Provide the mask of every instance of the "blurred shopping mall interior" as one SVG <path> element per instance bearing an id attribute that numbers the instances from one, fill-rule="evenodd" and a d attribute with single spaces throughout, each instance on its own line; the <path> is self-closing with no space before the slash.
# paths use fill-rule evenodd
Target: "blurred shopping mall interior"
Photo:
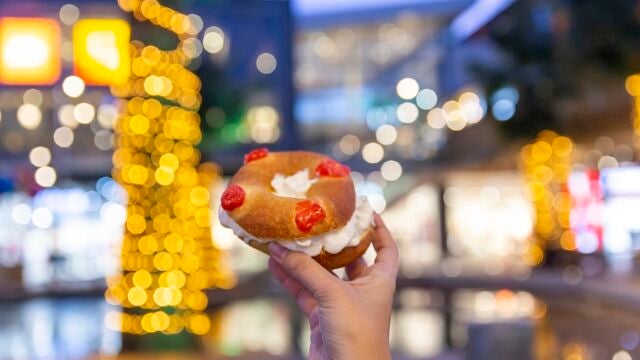
<path id="1" fill-rule="evenodd" d="M 264 146 L 271 150 L 305 149 L 326 154 L 349 166 L 356 189 L 384 219 L 399 245 L 401 262 L 392 317 L 390 342 L 395 359 L 614 359 L 640 359 L 640 177 L 640 1 L 631 0 L 0 0 L 0 359 L 304 359 L 309 351 L 309 323 L 267 269 L 267 256 L 247 246 L 218 223 L 219 196 L 249 150 Z M 369 248 L 364 257 L 370 262 L 376 254 Z"/>

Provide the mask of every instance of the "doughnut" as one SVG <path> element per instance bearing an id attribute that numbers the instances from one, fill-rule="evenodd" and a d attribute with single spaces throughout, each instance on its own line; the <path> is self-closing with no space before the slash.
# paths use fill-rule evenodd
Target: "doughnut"
<path id="1" fill-rule="evenodd" d="M 345 266 L 362 255 L 370 244 L 372 235 L 371 226 L 372 211 L 365 198 L 357 198 L 349 168 L 324 155 L 306 151 L 270 152 L 265 148 L 259 148 L 245 155 L 245 163 L 232 178 L 221 197 L 219 214 L 220 224 L 233 230 L 236 235 L 251 246 L 268 254 L 268 243 L 275 241 L 291 250 L 305 252 L 326 268 L 333 269 Z"/>

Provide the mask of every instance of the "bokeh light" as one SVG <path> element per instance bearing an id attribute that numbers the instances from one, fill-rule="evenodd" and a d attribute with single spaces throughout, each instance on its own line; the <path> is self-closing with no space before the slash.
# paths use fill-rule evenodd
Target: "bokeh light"
<path id="1" fill-rule="evenodd" d="M 17 113 L 17 118 L 20 125 L 24 128 L 28 130 L 33 130 L 39 127 L 42 120 L 42 113 L 39 107 L 35 105 L 31 104 L 23 104 L 18 108 Z"/>
<path id="2" fill-rule="evenodd" d="M 277 61 L 274 55 L 270 53 L 266 52 L 259 55 L 256 60 L 256 66 L 259 72 L 263 74 L 269 74 L 273 73 L 276 69 L 277 65 Z"/>
<path id="3" fill-rule="evenodd" d="M 54 218 L 52 212 L 48 208 L 44 207 L 38 207 L 33 210 L 31 218 L 33 225 L 39 228 L 43 229 L 50 228 L 54 222 Z"/>
<path id="4" fill-rule="evenodd" d="M 83 124 L 89 124 L 94 120 L 95 116 L 95 110 L 94 106 L 86 102 L 82 102 L 74 106 L 73 111 L 73 117 L 78 123 Z"/>
<path id="5" fill-rule="evenodd" d="M 397 95 L 402 99 L 409 100 L 413 99 L 417 96 L 420 89 L 418 82 L 412 78 L 403 78 L 397 83 L 396 88 Z"/>
<path id="6" fill-rule="evenodd" d="M 514 116 L 515 112 L 515 104 L 511 100 L 507 99 L 501 99 L 494 103 L 492 107 L 492 113 L 495 119 L 499 121 L 505 121 L 509 120 Z"/>
<path id="7" fill-rule="evenodd" d="M 72 25 L 79 19 L 80 13 L 79 8 L 72 4 L 65 4 L 60 8 L 59 13 L 59 17 L 62 23 L 66 25 Z"/>
<path id="8" fill-rule="evenodd" d="M 64 79 L 62 84 L 62 88 L 64 93 L 68 96 L 72 98 L 76 98 L 82 95 L 85 89 L 85 85 L 83 80 L 79 77 L 75 76 L 69 76 Z"/>
<path id="9" fill-rule="evenodd" d="M 26 104 L 32 104 L 38 107 L 42 106 L 43 100 L 43 96 L 42 91 L 41 91 L 37 89 L 29 89 L 24 92 L 23 97 L 23 102 Z"/>
<path id="10" fill-rule="evenodd" d="M 374 142 L 372 142 L 365 145 L 362 149 L 362 156 L 365 161 L 369 163 L 378 163 L 383 159 L 384 155 L 384 151 L 383 147 L 379 144 Z"/>
<path id="11" fill-rule="evenodd" d="M 414 104 L 410 102 L 404 102 L 398 106 L 396 113 L 398 120 L 403 123 L 412 123 L 416 121 L 419 115 L 419 111 L 418 107 Z"/>
<path id="12" fill-rule="evenodd" d="M 384 179 L 388 181 L 395 181 L 399 179 L 402 175 L 403 171 L 402 165 L 398 162 L 394 160 L 390 160 L 383 163 L 381 167 L 381 174 Z"/>
<path id="13" fill-rule="evenodd" d="M 63 126 L 56 129 L 53 134 L 54 143 L 58 146 L 62 148 L 66 148 L 70 147 L 73 143 L 74 139 L 74 134 L 73 130 L 67 127 Z"/>
<path id="14" fill-rule="evenodd" d="M 437 103 L 438 99 L 437 95 L 434 90 L 428 89 L 423 89 L 418 92 L 416 98 L 416 102 L 419 107 L 424 110 L 429 110 L 435 107 Z"/>
<path id="15" fill-rule="evenodd" d="M 208 52 L 212 54 L 216 54 L 223 50 L 225 43 L 225 36 L 223 31 L 219 27 L 213 26 L 205 29 L 205 34 L 203 38 L 203 43 L 204 49 Z"/>
<path id="16" fill-rule="evenodd" d="M 342 137 L 339 142 L 339 147 L 341 151 L 345 154 L 350 156 L 356 154 L 360 149 L 360 140 L 356 135 L 349 134 Z"/>
<path id="17" fill-rule="evenodd" d="M 378 142 L 383 145 L 390 145 L 394 143 L 397 139 L 398 135 L 396 128 L 388 124 L 384 124 L 377 129 L 375 135 Z"/>
<path id="18" fill-rule="evenodd" d="M 43 167 L 48 165 L 51 161 L 51 153 L 49 149 L 43 146 L 39 146 L 32 149 L 29 154 L 29 160 L 33 166 L 38 167 Z"/>
<path id="19" fill-rule="evenodd" d="M 50 187 L 54 185 L 57 179 L 57 175 L 54 168 L 48 166 L 44 166 L 37 169 L 34 175 L 35 182 L 39 185 L 43 187 Z"/>
<path id="20" fill-rule="evenodd" d="M 435 129 L 440 129 L 444 128 L 447 124 L 447 115 L 442 109 L 436 108 L 428 112 L 427 117 L 427 122 L 429 126 Z"/>

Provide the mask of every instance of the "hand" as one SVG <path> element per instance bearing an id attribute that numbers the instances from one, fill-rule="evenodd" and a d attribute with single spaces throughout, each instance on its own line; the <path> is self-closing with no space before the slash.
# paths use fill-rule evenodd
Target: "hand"
<path id="1" fill-rule="evenodd" d="M 299 307 L 309 319 L 311 331 L 310 359 L 352 360 L 365 359 L 391 359 L 389 344 L 389 329 L 393 297 L 398 266 L 398 249 L 391 235 L 379 216 L 374 213 L 374 222 L 375 226 L 373 244 L 377 254 L 374 264 L 370 266 L 361 258 L 345 268 L 349 281 L 341 280 L 304 253 L 290 251 L 274 242 L 270 244 L 269 268 L 281 284 L 296 300 Z"/>

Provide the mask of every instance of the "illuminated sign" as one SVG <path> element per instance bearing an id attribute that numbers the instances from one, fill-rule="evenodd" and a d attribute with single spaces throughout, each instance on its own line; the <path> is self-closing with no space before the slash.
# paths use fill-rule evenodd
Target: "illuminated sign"
<path id="1" fill-rule="evenodd" d="M 0 23 L 0 83 L 11 85 L 49 85 L 54 83 L 59 79 L 61 70 L 61 58 L 60 54 L 61 40 L 60 28 L 55 20 L 43 18 L 1 18 Z"/>
<path id="2" fill-rule="evenodd" d="M 571 228 L 575 234 L 575 244 L 578 251 L 582 253 L 591 253 L 602 249 L 603 229 L 603 193 L 599 170 L 590 169 L 585 171 L 571 173 L 568 183 L 569 192 L 571 196 Z"/>
<path id="3" fill-rule="evenodd" d="M 130 67 L 129 41 L 130 35 L 130 26 L 126 21 L 118 19 L 83 19 L 74 24 L 73 36 L 74 72 L 88 84 L 95 85 L 117 85 L 125 83 L 129 77 Z"/>

